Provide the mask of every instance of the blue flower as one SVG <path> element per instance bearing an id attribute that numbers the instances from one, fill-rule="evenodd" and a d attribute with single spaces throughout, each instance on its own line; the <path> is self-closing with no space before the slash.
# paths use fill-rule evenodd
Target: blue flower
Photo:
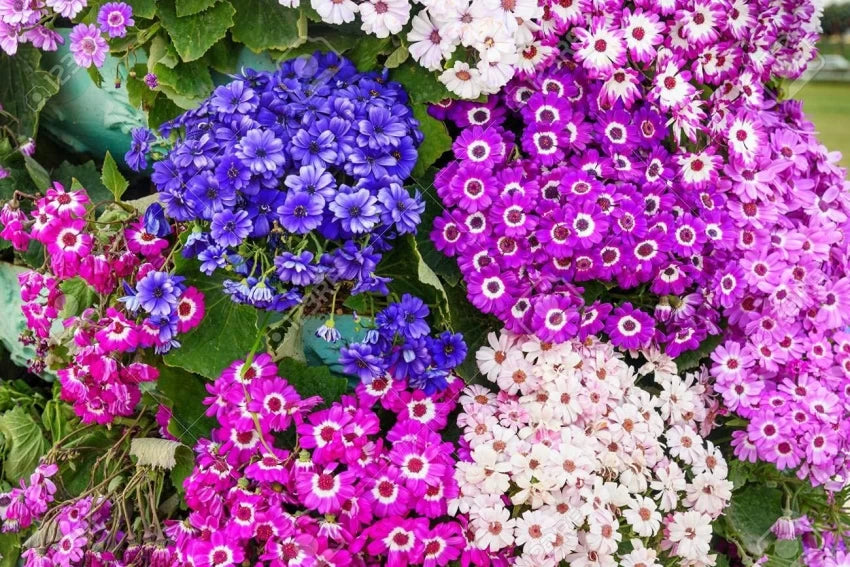
<path id="1" fill-rule="evenodd" d="M 380 219 L 377 204 L 377 198 L 364 188 L 348 193 L 339 192 L 329 207 L 336 219 L 340 220 L 344 230 L 354 234 L 361 234 L 370 231 Z"/>
<path id="2" fill-rule="evenodd" d="M 236 156 L 243 160 L 253 173 L 258 174 L 269 172 L 275 172 L 285 164 L 286 160 L 283 150 L 283 142 L 275 137 L 274 133 L 268 130 L 252 129 L 242 138 L 237 146 Z"/>
<path id="3" fill-rule="evenodd" d="M 407 133 L 407 126 L 395 116 L 386 108 L 373 106 L 368 109 L 368 118 L 357 122 L 357 127 L 360 133 L 357 137 L 357 144 L 361 145 L 368 145 L 371 149 L 380 150 L 397 146 L 399 142 Z"/>
<path id="4" fill-rule="evenodd" d="M 193 177 L 189 182 L 185 197 L 194 212 L 203 219 L 210 221 L 215 213 L 231 208 L 236 203 L 236 193 L 234 189 L 220 187 L 216 177 L 211 172 L 204 172 Z"/>
<path id="5" fill-rule="evenodd" d="M 332 132 L 326 130 L 314 136 L 306 130 L 302 129 L 292 138 L 290 151 L 294 159 L 304 165 L 311 165 L 318 168 L 323 168 L 336 162 L 337 158 L 337 146 L 334 135 Z"/>
<path id="6" fill-rule="evenodd" d="M 151 144 L 156 139 L 153 133 L 145 127 L 134 128 L 131 132 L 131 147 L 124 157 L 125 161 L 129 167 L 135 171 L 140 171 L 147 168 L 147 155 L 150 151 Z"/>
<path id="7" fill-rule="evenodd" d="M 258 98 L 255 92 L 242 81 L 234 81 L 229 84 L 221 86 L 216 88 L 211 99 L 211 106 L 216 111 L 225 114 L 230 114 L 237 113 L 244 114 L 250 112 L 258 102 Z"/>
<path id="8" fill-rule="evenodd" d="M 325 202 L 323 198 L 318 195 L 304 192 L 289 192 L 283 204 L 277 210 L 281 225 L 290 232 L 297 234 L 305 234 L 318 227 L 322 221 Z"/>
<path id="9" fill-rule="evenodd" d="M 251 170 L 242 160 L 233 155 L 226 155 L 221 160 L 215 169 L 215 177 L 220 187 L 236 190 L 240 190 L 246 187 L 251 179 Z"/>
<path id="10" fill-rule="evenodd" d="M 292 174 L 286 177 L 284 184 L 289 188 L 295 191 L 319 195 L 327 202 L 333 201 L 336 191 L 336 183 L 332 175 L 325 168 L 309 165 L 300 167 L 298 174 Z"/>
<path id="11" fill-rule="evenodd" d="M 406 337 L 412 339 L 417 339 L 425 336 L 430 333 L 430 328 L 426 320 L 429 314 L 429 309 L 420 298 L 408 294 L 404 294 L 398 306 L 397 317 L 397 326 L 400 333 Z"/>
<path id="12" fill-rule="evenodd" d="M 136 292 L 136 298 L 141 308 L 154 317 L 169 316 L 176 307 L 183 290 L 182 282 L 183 278 L 179 276 L 174 276 L 165 272 L 150 271 L 137 283 Z"/>
<path id="13" fill-rule="evenodd" d="M 160 238 L 164 238 L 171 234 L 172 229 L 165 216 L 164 209 L 160 203 L 155 202 L 148 206 L 143 217 L 143 223 L 145 231 Z"/>
<path id="14" fill-rule="evenodd" d="M 407 189 L 396 183 L 390 183 L 378 191 L 378 203 L 382 210 L 381 217 L 381 222 L 386 225 L 395 225 L 398 234 L 414 233 L 421 220 L 421 216 L 425 209 L 425 203 L 421 200 L 421 195 L 417 192 L 415 197 L 411 197 Z"/>
<path id="15" fill-rule="evenodd" d="M 303 251 L 297 256 L 289 252 L 285 252 L 275 258 L 276 273 L 281 281 L 285 283 L 290 283 L 297 286 L 304 286 L 316 284 L 321 278 L 325 268 L 313 263 L 314 255 L 311 251 Z"/>
<path id="16" fill-rule="evenodd" d="M 343 367 L 343 371 L 348 374 L 354 375 L 361 379 L 364 383 L 371 383 L 374 379 L 383 375 L 384 371 L 382 364 L 382 359 L 374 354 L 371 346 L 361 343 L 354 343 L 346 347 L 340 348 L 339 362 Z"/>
<path id="17" fill-rule="evenodd" d="M 431 357 L 435 365 L 439 368 L 449 370 L 461 364 L 466 357 L 467 351 L 467 346 L 461 334 L 445 331 L 436 338 L 430 338 L 428 341 L 428 346 Z"/>
<path id="18" fill-rule="evenodd" d="M 215 214 L 212 219 L 211 228 L 211 234 L 214 240 L 223 246 L 236 247 L 248 236 L 252 228 L 252 223 L 246 211 L 240 210 L 235 213 L 229 210 L 224 210 Z"/>

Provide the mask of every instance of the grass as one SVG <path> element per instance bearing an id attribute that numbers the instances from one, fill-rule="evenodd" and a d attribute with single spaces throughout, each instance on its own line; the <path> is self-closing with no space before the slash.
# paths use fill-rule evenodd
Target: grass
<path id="1" fill-rule="evenodd" d="M 836 83 L 810 82 L 793 96 L 803 101 L 805 112 L 815 125 L 819 133 L 819 138 L 828 149 L 841 151 L 843 155 L 841 163 L 845 167 L 850 168 L 850 83 Z"/>

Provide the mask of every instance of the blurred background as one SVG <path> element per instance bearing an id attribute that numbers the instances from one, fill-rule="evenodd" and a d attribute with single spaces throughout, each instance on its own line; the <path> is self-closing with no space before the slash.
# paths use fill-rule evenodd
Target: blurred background
<path id="1" fill-rule="evenodd" d="M 806 74 L 799 83 L 803 85 L 793 96 L 804 101 L 804 109 L 821 134 L 821 140 L 829 150 L 837 150 L 843 153 L 842 166 L 850 168 L 850 0 L 827 0 L 822 19 L 823 35 L 818 47 L 820 56 L 812 61 Z"/>

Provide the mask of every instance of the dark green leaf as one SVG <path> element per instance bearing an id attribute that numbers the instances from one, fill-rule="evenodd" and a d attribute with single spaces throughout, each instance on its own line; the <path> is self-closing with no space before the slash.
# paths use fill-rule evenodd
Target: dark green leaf
<path id="1" fill-rule="evenodd" d="M 58 92 L 59 84 L 55 77 L 39 68 L 41 52 L 31 44 L 18 44 L 18 50 L 15 56 L 8 56 L 0 51 L 0 102 L 5 112 L 14 117 L 14 121 L 0 114 L 0 126 L 8 126 L 20 136 L 30 138 L 35 136 L 38 124 L 38 115 L 49 98 Z"/>
<path id="2" fill-rule="evenodd" d="M 481 376 L 475 361 L 474 353 L 486 343 L 488 333 L 497 330 L 502 327 L 501 322 L 491 315 L 484 315 L 468 301 L 465 285 L 460 284 L 452 287 L 446 287 L 446 292 L 451 309 L 450 314 L 450 327 L 453 332 L 462 333 L 468 348 L 468 354 L 465 361 L 455 370 L 467 383 L 480 380 Z"/>
<path id="3" fill-rule="evenodd" d="M 71 430 L 71 426 L 79 421 L 76 417 L 72 408 L 68 405 L 55 398 L 46 402 L 44 410 L 42 414 L 42 422 L 45 428 L 50 434 L 51 441 L 55 443 L 67 435 Z"/>
<path id="4" fill-rule="evenodd" d="M 97 297 L 96 293 L 81 277 L 75 277 L 70 279 L 62 281 L 59 286 L 65 297 L 65 301 L 64 306 L 60 314 L 61 318 L 77 316 L 94 303 Z"/>
<path id="5" fill-rule="evenodd" d="M 186 285 L 197 287 L 204 295 L 206 312 L 203 320 L 198 327 L 180 338 L 181 348 L 171 351 L 164 359 L 169 366 L 176 366 L 211 379 L 217 379 L 221 372 L 235 360 L 244 359 L 254 344 L 259 330 L 259 312 L 253 307 L 234 303 L 222 290 L 223 281 L 229 279 L 219 270 L 209 278 L 202 273 L 196 260 L 187 260 L 179 255 L 175 261 L 175 272 L 179 275 L 186 277 Z"/>
<path id="6" fill-rule="evenodd" d="M 417 179 L 422 177 L 429 168 L 447 151 L 451 148 L 452 140 L 448 133 L 445 123 L 437 120 L 428 115 L 425 105 L 413 105 L 414 115 L 419 122 L 420 128 L 424 135 L 424 139 L 418 150 L 418 159 L 411 176 Z"/>
<path id="7" fill-rule="evenodd" d="M 774 523 L 783 514 L 783 494 L 780 489 L 767 486 L 760 483 L 751 483 L 733 492 L 732 500 L 725 513 L 726 520 L 737 538 L 752 555 L 757 557 L 763 554 L 771 542 L 775 539 L 770 530 Z"/>
<path id="8" fill-rule="evenodd" d="M 0 567 L 16 567 L 21 554 L 23 551 L 21 544 L 20 534 L 12 532 L 7 533 L 0 533 Z"/>
<path id="9" fill-rule="evenodd" d="M 186 109 L 197 107 L 212 91 L 214 86 L 206 60 L 193 61 L 195 62 L 177 64 L 173 69 L 161 64 L 157 64 L 154 69 L 159 81 L 159 90 L 180 107 Z"/>
<path id="10" fill-rule="evenodd" d="M 455 259 L 444 254 L 436 249 L 430 236 L 434 220 L 444 209 L 440 200 L 433 188 L 428 185 L 423 186 L 419 183 L 414 187 L 422 193 L 426 207 L 416 238 L 418 248 L 423 260 L 440 278 L 446 285 L 455 286 L 460 281 L 461 275 Z"/>
<path id="11" fill-rule="evenodd" d="M 377 70 L 383 67 L 379 61 L 383 55 L 387 55 L 394 50 L 392 39 L 388 37 L 383 39 L 370 35 L 363 35 L 358 40 L 353 47 L 346 55 L 357 67 L 361 71 Z"/>
<path id="12" fill-rule="evenodd" d="M 104 160 L 101 178 L 104 185 L 111 193 L 115 201 L 120 201 L 129 184 L 129 183 L 120 172 L 116 163 L 109 151 L 107 151 Z"/>
<path id="13" fill-rule="evenodd" d="M 175 9 L 174 0 L 160 0 L 158 4 L 158 10 L 163 26 L 168 32 L 177 51 L 183 61 L 188 62 L 196 60 L 203 56 L 215 43 L 225 36 L 226 32 L 233 24 L 233 16 L 235 11 L 229 2 L 225 0 L 202 12 L 190 16 L 178 17 Z"/>
<path id="14" fill-rule="evenodd" d="M 128 77 L 126 84 L 126 88 L 130 105 L 138 109 L 147 110 L 152 104 L 157 95 L 156 91 L 150 89 L 144 81 L 144 77 L 147 72 L 147 66 L 144 64 L 138 64 L 132 69 L 136 72 L 136 77 Z"/>
<path id="15" fill-rule="evenodd" d="M 156 13 L 156 0 L 126 0 L 129 5 L 133 7 L 133 15 L 146 19 L 152 19 Z"/>
<path id="16" fill-rule="evenodd" d="M 326 366 L 309 366 L 291 358 L 285 358 L 278 362 L 279 375 L 290 383 L 302 397 L 320 396 L 327 405 L 339 399 L 346 391 L 348 387 L 348 381 L 344 378 L 332 374 Z"/>
<path id="17" fill-rule="evenodd" d="M 182 496 L 186 492 L 182 484 L 188 476 L 192 473 L 194 466 L 194 453 L 188 446 L 180 446 L 175 453 L 176 465 L 170 470 L 170 478 L 178 494 Z"/>
<path id="18" fill-rule="evenodd" d="M 103 82 L 103 77 L 101 74 L 99 69 L 95 66 L 91 66 L 85 69 L 87 73 L 96 87 L 102 88 Z"/>
<path id="19" fill-rule="evenodd" d="M 723 335 L 712 335 L 703 340 L 700 344 L 697 349 L 681 353 L 676 359 L 677 369 L 681 372 L 695 368 L 699 365 L 701 361 L 708 357 L 723 340 Z"/>
<path id="20" fill-rule="evenodd" d="M 298 46 L 305 41 L 307 34 L 307 17 L 306 13 L 298 9 L 284 7 L 276 0 L 231 0 L 236 11 L 232 33 L 234 41 L 242 43 L 256 52 L 269 49 L 284 50 Z"/>
<path id="21" fill-rule="evenodd" d="M 173 119 L 182 114 L 183 110 L 179 107 L 163 93 L 159 93 L 148 113 L 148 123 L 150 128 L 157 128 L 162 124 Z"/>
<path id="22" fill-rule="evenodd" d="M 157 391 L 161 393 L 164 399 L 160 400 L 171 408 L 172 416 L 168 431 L 186 445 L 193 446 L 201 437 L 208 437 L 215 422 L 204 414 L 206 408 L 203 404 L 203 400 L 208 394 L 205 388 L 205 381 L 202 377 L 177 368 L 162 366 L 156 385 Z"/>
<path id="23" fill-rule="evenodd" d="M 11 482 L 17 484 L 18 480 L 30 474 L 38 464 L 40 457 L 46 453 L 50 445 L 44 436 L 41 428 L 32 416 L 20 406 L 6 412 L 0 416 L 0 433 L 5 437 L 6 453 L 2 463 L 5 478 Z"/>
<path id="24" fill-rule="evenodd" d="M 37 188 L 41 191 L 45 191 L 52 185 L 49 173 L 36 160 L 28 156 L 24 156 L 25 167 L 36 188 Z"/>
<path id="25" fill-rule="evenodd" d="M 411 235 L 405 235 L 395 241 L 393 247 L 383 258 L 376 271 L 377 275 L 393 278 L 389 285 L 390 291 L 400 296 L 407 293 L 420 298 L 431 307 L 432 315 L 438 318 L 442 312 L 443 316 L 448 308 L 448 303 L 443 286 L 432 270 L 424 261 L 419 253 L 416 241 Z"/>
<path id="26" fill-rule="evenodd" d="M 189 16 L 203 11 L 211 7 L 219 1 L 217 0 L 176 0 L 176 15 L 179 17 Z"/>
<path id="27" fill-rule="evenodd" d="M 390 79 L 398 82 L 405 86 L 412 100 L 419 103 L 437 102 L 453 97 L 441 82 L 436 78 L 435 74 L 424 70 L 414 60 L 408 60 L 390 73 Z"/>
<path id="28" fill-rule="evenodd" d="M 237 69 L 237 64 L 241 48 L 228 37 L 225 37 L 214 45 L 206 54 L 205 59 L 209 66 L 220 73 L 227 74 L 234 73 Z"/>

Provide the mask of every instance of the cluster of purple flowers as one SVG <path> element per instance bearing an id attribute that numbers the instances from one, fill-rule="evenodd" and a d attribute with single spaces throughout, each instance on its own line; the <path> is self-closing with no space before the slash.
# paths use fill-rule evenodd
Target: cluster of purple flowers
<path id="1" fill-rule="evenodd" d="M 708 335 L 717 333 L 718 312 L 698 291 L 711 282 L 711 256 L 719 241 L 728 238 L 730 220 L 721 210 L 723 198 L 717 184 L 720 163 L 713 150 L 692 153 L 682 150 L 672 153 L 665 148 L 666 115 L 651 101 L 626 104 L 604 100 L 602 81 L 590 79 L 582 69 L 566 59 L 547 68 L 530 80 L 511 83 L 508 94 L 480 103 L 463 102 L 434 111 L 462 128 L 452 147 L 457 160 L 438 173 L 435 186 L 448 210 L 436 219 L 432 236 L 439 250 L 456 257 L 467 282 L 470 300 L 481 310 L 499 316 L 515 333 L 533 332 L 545 341 L 560 342 L 605 331 L 616 346 L 639 349 L 653 342 L 664 346 L 671 357 L 696 346 Z M 602 282 L 606 288 L 620 287 L 630 300 L 619 305 L 598 301 L 586 306 L 582 286 L 591 281 Z M 522 125 L 517 141 L 509 125 L 517 122 Z M 510 150 L 518 142 L 524 153 Z"/>
<path id="2" fill-rule="evenodd" d="M 565 37 L 570 40 L 575 59 L 590 75 L 603 83 L 601 95 L 609 103 L 619 99 L 628 107 L 647 82 L 651 88 L 648 97 L 670 114 L 669 118 L 676 140 L 683 134 L 696 143 L 700 134 L 721 134 L 741 101 L 755 108 L 772 97 L 768 86 L 775 77 L 794 78 L 799 77 L 815 54 L 820 26 L 820 10 L 812 0 L 639 0 L 635 1 L 543 0 L 548 9 L 539 33 L 542 43 L 539 57 L 556 57 L 558 49 L 550 45 Z"/>
<path id="3" fill-rule="evenodd" d="M 222 269 L 241 276 L 241 280 L 228 280 L 224 289 L 235 301 L 281 312 L 300 302 L 305 287 L 321 282 L 353 282 L 353 293 L 372 291 L 386 293 L 386 280 L 375 276 L 374 269 L 392 238 L 415 231 L 425 206 L 419 194 L 413 195 L 401 185 L 414 168 L 422 136 L 401 86 L 376 73 L 359 73 L 351 62 L 334 54 L 318 54 L 286 61 L 276 73 L 245 71 L 234 82 L 216 89 L 211 98 L 166 126 L 165 132 L 182 127 L 185 133 L 165 159 L 154 164 L 152 177 L 169 216 L 180 221 L 195 221 L 197 229 L 186 244 L 183 254 L 199 259 L 206 274 Z"/>
<path id="4" fill-rule="evenodd" d="M 180 346 L 176 336 L 198 326 L 204 314 L 204 295 L 195 288 L 183 286 L 182 279 L 165 272 L 166 254 L 171 246 L 167 237 L 174 233 L 158 204 L 151 205 L 142 218 L 131 217 L 125 224 L 101 224 L 89 218 L 87 207 L 91 205 L 85 190 L 67 191 L 57 182 L 40 198 L 34 197 L 34 206 L 28 215 L 17 200 L 7 203 L 0 212 L 0 237 L 10 240 L 16 249 L 25 250 L 32 240 L 43 245 L 48 259 L 46 273 L 31 271 L 20 273 L 22 309 L 28 325 L 20 340 L 35 345 L 36 355 L 29 365 L 33 372 L 45 370 L 47 356 L 56 343 L 51 343 L 51 328 L 68 302 L 82 298 L 68 298 L 59 285 L 76 278 L 98 294 L 93 306 L 78 305 L 80 313 L 64 320 L 66 349 L 53 349 L 56 361 L 63 361 L 57 375 L 62 386 L 62 398 L 74 405 L 75 412 L 86 422 L 109 423 L 117 416 L 130 416 L 141 397 L 140 383 L 157 379 L 157 369 L 136 359 L 134 355 L 139 349 L 152 348 L 159 354 Z M 118 297 L 122 284 L 127 297 Z"/>
<path id="5" fill-rule="evenodd" d="M 56 464 L 40 464 L 30 476 L 28 484 L 21 480 L 19 488 L 14 487 L 10 491 L 0 493 L 0 532 L 17 532 L 25 529 L 41 519 L 47 511 L 54 498 L 57 488 L 51 479 L 59 470 Z"/>
<path id="6" fill-rule="evenodd" d="M 712 353 L 715 390 L 722 394 L 725 407 L 750 421 L 746 430 L 734 433 L 735 455 L 744 460 L 773 462 L 779 469 L 796 469 L 799 477 L 840 489 L 850 477 L 847 456 L 850 427 L 850 335 L 845 331 L 850 321 L 850 245 L 845 236 L 850 230 L 850 200 L 845 179 L 846 171 L 837 165 L 840 154 L 830 153 L 818 142 L 813 126 L 802 114 L 800 104 L 789 100 L 753 116 L 755 130 L 764 134 L 764 142 L 757 147 L 757 160 L 752 169 L 733 164 L 727 165 L 719 185 L 728 198 L 725 209 L 737 227 L 729 250 L 719 256 L 710 287 L 704 291 L 726 317 L 725 342 Z"/>
<path id="7" fill-rule="evenodd" d="M 48 0 L 44 2 L 29 0 L 0 0 L 0 49 L 10 56 L 15 55 L 19 44 L 30 43 L 37 48 L 46 51 L 54 51 L 64 42 L 64 38 L 52 28 L 53 21 L 58 17 L 72 19 L 79 15 L 87 5 L 87 0 Z M 95 23 L 80 23 L 73 28 L 70 34 L 70 50 L 77 64 L 82 67 L 102 66 L 109 49 L 105 35 L 110 38 L 125 37 L 128 28 L 135 24 L 131 5 L 123 2 L 107 2 L 98 8 Z"/>
<path id="8" fill-rule="evenodd" d="M 406 380 L 410 386 L 424 390 L 428 395 L 445 390 L 449 383 L 451 371 L 465 360 L 467 347 L 461 334 L 445 331 L 437 336 L 431 336 L 431 330 L 426 320 L 430 311 L 421 299 L 405 294 L 399 302 L 391 304 L 376 315 L 373 325 L 362 342 L 349 344 L 341 348 L 339 361 L 346 373 L 356 376 L 365 384 L 370 384 L 375 380 L 389 374 L 400 380 Z"/>
<path id="9" fill-rule="evenodd" d="M 458 494 L 454 476 L 454 445 L 441 437 L 463 381 L 452 379 L 447 390 L 437 395 L 407 390 L 405 381 L 387 375 L 374 379 L 325 409 L 316 408 L 320 398 L 304 399 L 281 377 L 267 353 L 250 360 L 234 362 L 209 388 L 207 415 L 216 417 L 220 425 L 196 446 L 196 467 L 184 484 L 190 513 L 187 520 L 170 524 L 166 531 L 173 539 L 180 564 L 220 567 L 244 564 L 259 566 L 306 565 L 416 565 L 443 566 L 460 557 L 467 545 L 460 522 L 446 517 L 448 502 Z M 295 436 L 285 447 L 281 445 L 286 434 Z"/>

